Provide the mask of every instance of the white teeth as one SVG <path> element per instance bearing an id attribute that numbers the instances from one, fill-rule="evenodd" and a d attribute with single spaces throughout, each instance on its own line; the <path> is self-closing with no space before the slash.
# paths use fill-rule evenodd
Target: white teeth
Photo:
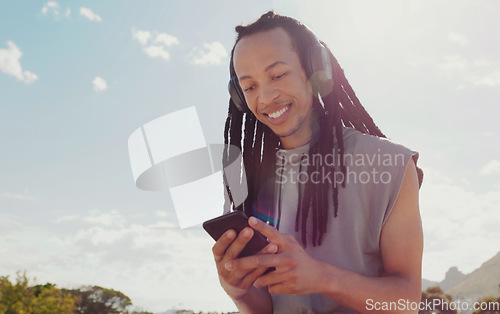
<path id="1" fill-rule="evenodd" d="M 288 110 L 288 106 L 285 107 L 278 111 L 270 114 L 268 116 L 275 119 L 279 117 Z"/>

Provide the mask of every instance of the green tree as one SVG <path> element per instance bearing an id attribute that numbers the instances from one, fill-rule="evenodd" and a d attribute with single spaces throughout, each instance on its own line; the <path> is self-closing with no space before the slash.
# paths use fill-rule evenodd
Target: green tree
<path id="1" fill-rule="evenodd" d="M 41 290 L 36 298 L 32 302 L 32 314 L 39 314 L 62 313 L 73 313 L 77 310 L 76 303 L 77 299 L 70 294 L 64 293 L 59 289 L 55 288 L 55 286 L 50 286 Z"/>
<path id="2" fill-rule="evenodd" d="M 486 297 L 479 301 L 480 305 L 479 309 L 473 312 L 473 314 L 500 314 L 500 295 L 499 297 L 495 297 L 489 296 L 490 297 Z M 499 291 L 500 289 L 500 283 L 499 286 Z M 483 308 L 484 310 L 480 309 Z"/>
<path id="3" fill-rule="evenodd" d="M 85 286 L 79 289 L 67 290 L 62 291 L 67 292 L 78 298 L 77 307 L 79 313 L 93 313 L 97 314 L 118 313 L 123 313 L 127 311 L 127 307 L 132 305 L 130 298 L 121 292 L 111 289 L 104 288 L 99 286 Z"/>
<path id="4" fill-rule="evenodd" d="M 99 286 L 84 286 L 78 289 L 69 290 L 65 289 L 58 289 L 55 284 L 49 283 L 30 286 L 26 272 L 22 273 L 18 272 L 15 285 L 10 281 L 8 276 L 0 276 L 0 314 L 44 314 L 61 313 L 104 314 L 113 313 L 136 314 L 153 314 L 140 310 L 134 310 L 130 309 L 132 305 L 130 298 L 121 292 L 111 289 L 104 288 Z"/>
<path id="5" fill-rule="evenodd" d="M 43 290 L 52 288 L 53 286 L 55 289 L 55 284 L 49 283 L 44 284 L 46 285 L 40 285 L 40 284 L 33 287 L 35 297 L 39 297 L 38 296 Z"/>
<path id="6" fill-rule="evenodd" d="M 7 314 L 18 314 L 31 313 L 31 303 L 34 296 L 32 292 L 28 287 L 29 281 L 26 275 L 25 271 L 22 275 L 19 271 L 17 274 L 16 284 L 12 284 L 9 279 L 9 276 L 0 276 L 0 312 Z"/>
<path id="7" fill-rule="evenodd" d="M 438 303 L 442 305 L 439 308 L 425 309 L 419 311 L 420 314 L 455 314 L 458 312 L 455 310 L 451 310 L 449 307 L 449 303 L 452 302 L 452 298 L 450 294 L 445 294 L 439 286 L 430 287 L 422 292 L 421 301 L 425 304 L 434 304 Z"/>
<path id="8" fill-rule="evenodd" d="M 22 275 L 19 271 L 17 274 L 16 284 L 11 283 L 7 275 L 0 277 L 0 313 L 11 314 L 22 314 L 26 313 L 35 314 L 64 313 L 73 313 L 76 309 L 75 302 L 75 298 L 69 294 L 65 294 L 60 290 L 56 288 L 54 284 L 48 283 L 44 285 L 38 285 L 33 287 L 29 286 L 29 280 L 26 275 L 25 271 Z"/>

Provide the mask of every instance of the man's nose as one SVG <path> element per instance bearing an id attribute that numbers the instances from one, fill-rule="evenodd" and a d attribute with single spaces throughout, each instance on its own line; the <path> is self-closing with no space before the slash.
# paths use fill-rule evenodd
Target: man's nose
<path id="1" fill-rule="evenodd" d="M 264 105 L 272 104 L 279 95 L 279 91 L 276 88 L 271 85 L 261 85 L 260 91 L 258 99 L 259 104 Z"/>

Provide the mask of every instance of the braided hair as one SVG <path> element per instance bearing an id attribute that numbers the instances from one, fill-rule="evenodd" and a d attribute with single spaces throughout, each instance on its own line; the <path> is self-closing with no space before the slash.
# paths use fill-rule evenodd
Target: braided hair
<path id="1" fill-rule="evenodd" d="M 249 217 L 258 212 L 270 212 L 274 205 L 275 186 L 274 177 L 276 166 L 276 152 L 280 144 L 279 138 L 269 127 L 257 120 L 253 113 L 242 113 L 230 98 L 227 118 L 225 124 L 224 134 L 225 150 L 223 156 L 223 165 L 224 169 L 233 159 L 229 147 L 237 147 L 242 153 L 247 182 L 248 196 L 241 205 L 237 206 L 226 183 L 227 196 L 224 206 L 226 212 L 231 209 L 244 211 Z M 336 153 L 340 164 L 315 163 L 307 168 L 308 178 L 313 173 L 328 173 L 335 179 L 335 172 L 339 171 L 343 173 L 342 187 L 345 187 L 346 168 L 344 162 L 343 126 L 351 127 L 363 133 L 385 138 L 386 137 L 375 124 L 373 120 L 360 102 L 346 78 L 343 70 L 329 49 L 327 48 L 332 68 L 334 84 L 332 92 L 323 97 L 313 97 L 313 112 L 318 123 L 317 130 L 313 130 L 308 154 L 309 160 L 318 154 L 325 155 L 332 152 Z M 314 183 L 310 180 L 305 183 L 298 182 L 299 192 L 295 225 L 295 232 L 301 231 L 302 245 L 307 246 L 307 220 L 311 213 L 313 225 L 311 239 L 313 246 L 321 245 L 323 237 L 327 230 L 329 190 L 333 188 L 332 199 L 334 210 L 333 216 L 338 217 L 338 186 L 329 182 Z M 258 20 L 246 26 L 240 25 L 235 28 L 238 36 L 231 52 L 230 72 L 235 74 L 233 62 L 234 48 L 239 41 L 246 36 L 275 29 L 279 27 L 286 31 L 291 39 L 293 48 L 297 53 L 303 69 L 307 69 L 306 64 L 308 56 L 307 49 L 313 44 L 310 32 L 303 24 L 292 18 L 279 15 L 270 10 L 261 16 Z M 421 169 L 417 168 L 420 183 L 423 176 Z M 305 73 L 309 78 L 313 73 Z M 243 176 L 240 170 L 240 182 Z M 327 47 L 325 43 L 321 42 L 323 46 Z"/>

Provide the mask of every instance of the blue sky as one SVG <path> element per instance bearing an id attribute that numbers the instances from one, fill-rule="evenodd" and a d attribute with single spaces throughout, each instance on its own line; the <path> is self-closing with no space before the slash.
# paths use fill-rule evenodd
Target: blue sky
<path id="1" fill-rule="evenodd" d="M 440 281 L 450 266 L 457 266 L 462 272 L 471 272 L 500 250 L 499 214 L 500 204 L 500 127 L 498 123 L 500 92 L 500 43 L 498 37 L 500 6 L 497 1 L 307 1 L 143 1 L 34 1 L 26 2 L 1 0 L 0 9 L 0 275 L 8 275 L 24 269 L 41 283 L 49 281 L 64 287 L 95 284 L 117 289 L 131 297 L 135 304 L 151 311 L 161 311 L 174 307 L 198 310 L 233 310 L 234 306 L 219 286 L 211 251 L 213 240 L 199 227 L 179 229 L 170 195 L 165 192 L 146 192 L 135 188 L 128 155 L 127 138 L 140 126 L 163 115 L 195 105 L 208 143 L 220 143 L 227 108 L 228 54 L 235 38 L 234 26 L 252 21 L 269 9 L 297 18 L 308 25 L 332 50 L 361 101 L 383 132 L 390 138 L 420 152 L 419 164 L 425 173 L 420 200 L 425 239 L 423 278 Z"/>

